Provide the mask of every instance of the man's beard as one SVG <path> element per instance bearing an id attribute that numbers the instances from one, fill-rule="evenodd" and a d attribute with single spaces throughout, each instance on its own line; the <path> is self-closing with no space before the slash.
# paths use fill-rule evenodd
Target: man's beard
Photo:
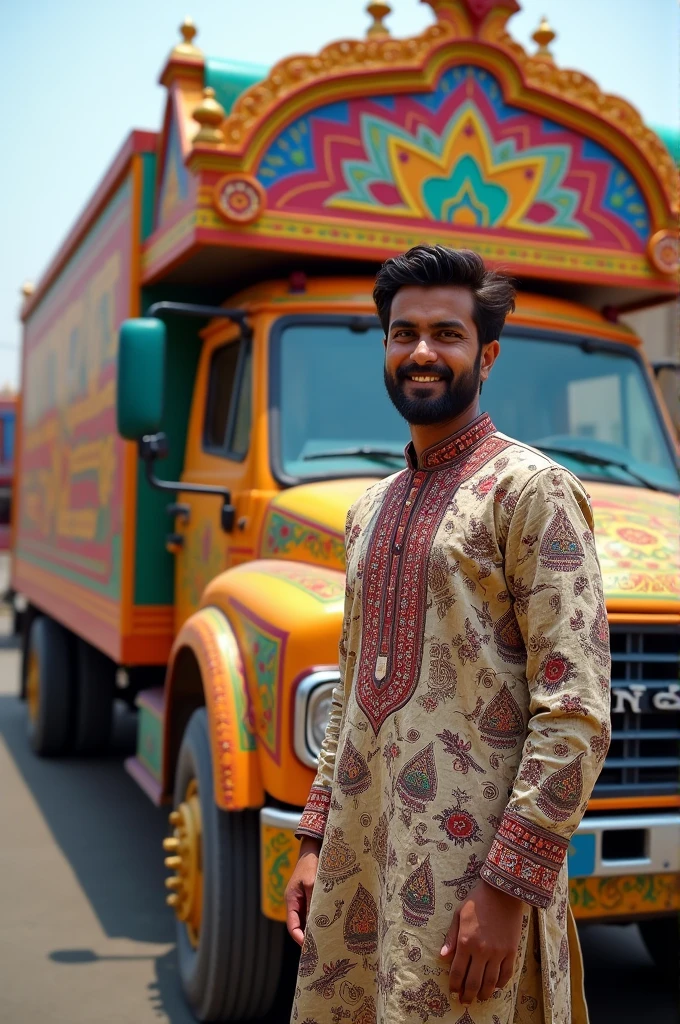
<path id="1" fill-rule="evenodd" d="M 394 378 L 384 366 L 384 380 L 386 389 L 393 404 L 402 417 L 411 425 L 429 425 L 446 422 L 458 416 L 474 402 L 480 390 L 481 349 L 472 368 L 455 378 L 449 367 L 444 364 L 424 367 L 413 364 L 399 366 Z M 408 397 L 404 391 L 404 384 L 408 375 L 436 374 L 440 376 L 446 386 L 443 392 L 436 397 L 430 397 L 423 387 L 423 396 Z"/>

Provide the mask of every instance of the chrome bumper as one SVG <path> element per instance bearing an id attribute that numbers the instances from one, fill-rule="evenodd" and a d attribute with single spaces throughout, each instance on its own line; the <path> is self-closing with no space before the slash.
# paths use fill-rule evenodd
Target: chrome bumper
<path id="1" fill-rule="evenodd" d="M 606 817 L 587 816 L 582 819 L 571 841 L 568 853 L 569 874 L 573 877 L 609 877 L 619 875 L 667 874 L 680 871 L 680 814 L 662 815 L 634 815 Z M 629 831 L 644 832 L 641 844 L 645 854 L 641 857 L 609 859 L 603 856 L 603 837 L 606 832 Z M 301 811 L 285 811 L 273 808 L 263 808 L 260 812 L 261 825 L 277 828 L 293 833 L 300 823 Z"/>

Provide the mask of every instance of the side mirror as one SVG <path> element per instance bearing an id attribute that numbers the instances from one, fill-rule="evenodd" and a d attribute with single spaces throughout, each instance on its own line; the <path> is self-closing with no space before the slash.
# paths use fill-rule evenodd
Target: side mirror
<path id="1" fill-rule="evenodd" d="M 131 319 L 124 321 L 120 328 L 117 373 L 117 432 L 126 440 L 138 441 L 144 436 L 158 433 L 162 426 L 165 370 L 166 328 L 162 320 L 153 317 Z"/>

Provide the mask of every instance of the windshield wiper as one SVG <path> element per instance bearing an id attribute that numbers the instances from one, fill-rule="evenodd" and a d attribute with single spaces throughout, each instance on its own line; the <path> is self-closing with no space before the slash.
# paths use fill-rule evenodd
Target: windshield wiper
<path id="1" fill-rule="evenodd" d="M 588 464 L 617 468 L 623 471 L 647 488 L 659 492 L 659 487 L 634 470 L 625 462 L 593 454 L 585 450 L 536 443 L 532 443 L 531 446 L 545 451 L 572 457 Z"/>
<path id="2" fill-rule="evenodd" d="M 402 452 L 395 452 L 392 450 L 375 447 L 363 446 L 352 447 L 352 448 L 329 450 L 309 453 L 302 456 L 303 460 L 308 460 L 338 457 L 351 457 L 362 456 L 381 460 L 388 459 L 398 459 L 403 458 Z"/>

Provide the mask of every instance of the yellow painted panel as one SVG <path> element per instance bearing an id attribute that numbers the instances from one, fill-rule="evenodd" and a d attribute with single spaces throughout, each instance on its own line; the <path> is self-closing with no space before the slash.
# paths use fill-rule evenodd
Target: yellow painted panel
<path id="1" fill-rule="evenodd" d="M 291 830 L 269 825 L 261 825 L 261 905 L 263 914 L 269 918 L 280 921 L 286 920 L 285 890 L 298 857 L 299 842 Z"/>
<path id="2" fill-rule="evenodd" d="M 666 874 L 634 875 L 627 876 L 575 878 L 569 879 L 570 902 L 576 920 L 648 914 L 680 910 L 680 874 Z"/>

